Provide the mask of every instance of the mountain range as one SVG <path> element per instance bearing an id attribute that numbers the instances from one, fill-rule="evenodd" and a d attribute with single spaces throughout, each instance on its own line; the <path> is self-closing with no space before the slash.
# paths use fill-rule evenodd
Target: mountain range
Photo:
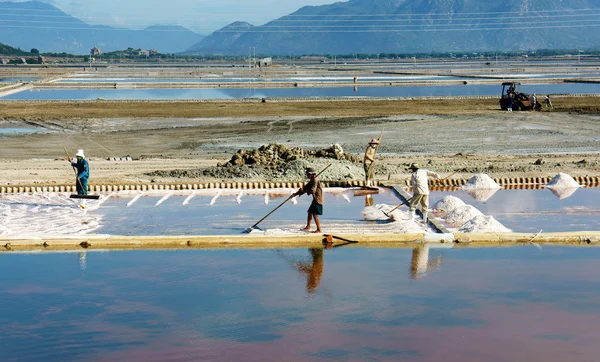
<path id="1" fill-rule="evenodd" d="M 238 22 L 229 25 L 208 36 L 190 48 L 186 53 L 199 54 L 245 55 L 253 46 L 258 54 L 274 54 L 285 55 L 294 54 L 413 53 L 483 51 L 514 51 L 518 50 L 596 48 L 600 47 L 600 0 L 350 0 L 321 6 L 306 6 L 293 13 L 259 26 Z"/>
<path id="2" fill-rule="evenodd" d="M 122 29 L 100 25 L 90 25 L 63 12 L 50 4 L 34 1 L 16 3 L 0 1 L 0 42 L 26 50 L 36 48 L 43 52 L 65 52 L 86 55 L 91 47 L 99 47 L 103 52 L 130 48 L 155 49 L 162 53 L 182 53 L 196 55 L 246 55 L 253 47 L 257 54 L 273 55 L 411 53 L 486 51 L 526 51 L 540 49 L 588 49 L 600 47 L 600 0 L 350 0 L 321 6 L 305 6 L 295 12 L 259 26 L 239 21 L 230 24 L 205 37 L 183 27 L 155 25 L 142 30 Z"/>
<path id="3" fill-rule="evenodd" d="M 44 52 L 65 52 L 75 54 L 88 54 L 92 47 L 98 47 L 104 52 L 129 48 L 155 49 L 162 53 L 171 53 L 182 52 L 201 40 L 203 36 L 183 27 L 157 25 L 141 30 L 122 29 L 100 25 L 90 25 L 63 12 L 50 4 L 34 1 L 27 2 L 0 2 L 0 42 L 29 51 L 32 47 Z"/>

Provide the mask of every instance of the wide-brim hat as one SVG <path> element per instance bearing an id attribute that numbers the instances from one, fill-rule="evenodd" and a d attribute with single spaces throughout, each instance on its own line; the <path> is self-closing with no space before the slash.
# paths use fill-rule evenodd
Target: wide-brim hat
<path id="1" fill-rule="evenodd" d="M 310 167 L 306 168 L 306 169 L 305 173 L 311 175 L 315 175 L 316 173 L 315 169 L 311 167 Z"/>
<path id="2" fill-rule="evenodd" d="M 86 158 L 85 157 L 83 149 L 78 149 L 78 150 L 75 156 L 78 157 Z"/>
<path id="3" fill-rule="evenodd" d="M 415 170 L 420 169 L 420 165 L 417 163 L 411 163 L 409 167 L 408 168 L 412 170 Z"/>

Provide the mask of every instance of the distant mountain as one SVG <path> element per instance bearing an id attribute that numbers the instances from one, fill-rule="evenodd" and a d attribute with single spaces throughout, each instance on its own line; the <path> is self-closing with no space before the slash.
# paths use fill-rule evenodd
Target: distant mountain
<path id="1" fill-rule="evenodd" d="M 181 52 L 201 40 L 202 36 L 182 27 L 176 26 L 152 26 L 142 30 L 121 29 L 99 25 L 90 25 L 63 12 L 50 4 L 34 1 L 17 3 L 9 2 L 0 2 L 0 41 L 25 49 L 37 48 L 42 52 L 66 52 L 78 54 L 87 54 L 94 45 L 104 51 L 109 51 L 129 48 L 155 49 L 162 53 L 168 53 Z"/>
<path id="2" fill-rule="evenodd" d="M 600 47 L 600 0 L 403 0 L 349 0 L 328 5 L 304 7 L 293 13 L 260 26 L 248 27 L 246 31 L 226 27 L 212 34 L 185 52 L 191 54 L 214 54 L 247 55 L 249 47 L 255 47 L 258 54 L 324 54 L 450 52 L 477 51 L 594 48 Z M 218 38 L 218 42 L 208 40 Z"/>
<path id="3" fill-rule="evenodd" d="M 186 53 L 194 53 L 196 52 L 206 54 L 203 49 L 227 49 L 235 43 L 241 35 L 254 28 L 254 25 L 244 22 L 235 22 L 228 25 L 204 38 L 199 42 L 186 51 Z M 248 52 L 248 48 L 246 48 L 246 55 Z"/>
<path id="4" fill-rule="evenodd" d="M 0 56 L 16 56 L 27 55 L 31 55 L 31 53 L 10 46 L 2 43 L 0 43 Z"/>

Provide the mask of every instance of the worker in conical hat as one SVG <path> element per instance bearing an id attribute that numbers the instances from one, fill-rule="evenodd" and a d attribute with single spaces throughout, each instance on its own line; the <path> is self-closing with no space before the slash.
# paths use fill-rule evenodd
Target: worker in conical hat
<path id="1" fill-rule="evenodd" d="M 75 168 L 77 172 L 76 187 L 78 195 L 88 195 L 88 181 L 90 173 L 88 161 L 85 159 L 84 150 L 79 148 L 75 156 L 77 158 L 71 162 L 71 166 Z"/>
<path id="2" fill-rule="evenodd" d="M 363 161 L 364 170 L 365 174 L 365 181 L 367 186 L 370 186 L 371 182 L 374 177 L 374 164 L 377 147 L 380 143 L 380 139 L 372 139 L 366 149 Z"/>
<path id="3" fill-rule="evenodd" d="M 413 196 L 410 202 L 410 209 L 413 220 L 416 216 L 415 210 L 420 204 L 423 217 L 423 223 L 427 224 L 429 201 L 429 194 L 428 177 L 433 177 L 440 180 L 440 177 L 437 173 L 431 172 L 420 167 L 420 165 L 416 163 L 412 163 L 408 168 L 413 172 L 411 176 L 411 185 L 413 189 Z"/>
<path id="4" fill-rule="evenodd" d="M 304 194 L 308 194 L 313 196 L 312 202 L 307 212 L 307 225 L 301 230 L 310 231 L 312 218 L 314 220 L 317 228 L 313 233 L 322 233 L 322 231 L 319 216 L 323 214 L 323 206 L 324 202 L 323 193 L 323 189 L 316 172 L 314 168 L 308 167 L 305 172 L 310 181 L 304 186 L 300 188 L 297 192 L 292 195 L 296 196 L 300 196 Z"/>

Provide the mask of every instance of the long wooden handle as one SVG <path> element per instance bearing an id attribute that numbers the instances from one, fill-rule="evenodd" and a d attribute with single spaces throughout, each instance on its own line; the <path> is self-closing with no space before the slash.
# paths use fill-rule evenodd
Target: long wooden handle
<path id="1" fill-rule="evenodd" d="M 291 195 L 279 205 L 270 212 L 257 222 L 250 228 L 252 228 L 256 227 L 258 224 L 264 220 L 274 212 L 282 206 L 288 201 L 295 196 L 293 194 Z"/>
<path id="2" fill-rule="evenodd" d="M 398 205 L 392 209 L 387 212 L 386 214 L 389 214 L 397 209 L 402 206 L 408 203 L 409 203 L 412 199 L 413 198 L 409 199 Z"/>

